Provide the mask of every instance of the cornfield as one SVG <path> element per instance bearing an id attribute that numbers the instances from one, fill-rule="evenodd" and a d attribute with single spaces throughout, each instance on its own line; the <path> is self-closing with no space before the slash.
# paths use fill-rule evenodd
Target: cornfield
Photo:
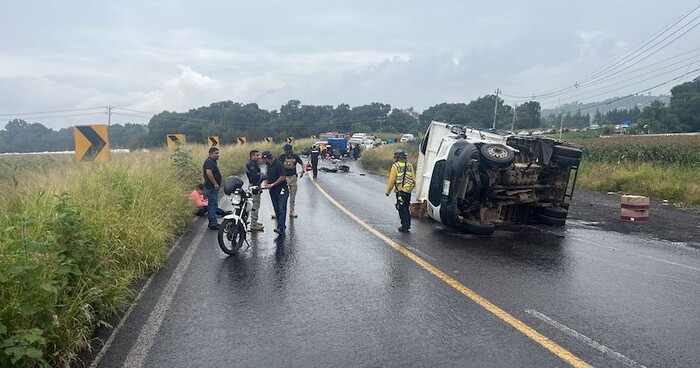
<path id="1" fill-rule="evenodd" d="M 676 165 L 692 167 L 700 167 L 700 135 L 694 136 L 655 136 L 651 137 L 641 136 L 625 136 L 609 138 L 602 138 L 571 141 L 583 148 L 584 156 L 584 161 L 604 163 L 646 163 L 668 165 Z"/>

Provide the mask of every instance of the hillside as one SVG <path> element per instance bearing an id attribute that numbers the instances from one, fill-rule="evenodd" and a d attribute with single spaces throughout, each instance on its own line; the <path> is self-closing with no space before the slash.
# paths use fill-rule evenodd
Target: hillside
<path id="1" fill-rule="evenodd" d="M 565 113 L 569 112 L 574 113 L 580 111 L 582 115 L 588 113 L 592 116 L 598 109 L 600 113 L 604 114 L 615 109 L 631 109 L 637 106 L 641 109 L 648 105 L 655 100 L 659 100 L 665 104 L 669 104 L 671 96 L 667 95 L 652 96 L 646 95 L 637 95 L 639 96 L 622 97 L 616 97 L 597 102 L 585 103 L 576 102 L 564 104 L 559 108 L 549 109 L 542 109 L 541 115 L 544 117 L 552 114 L 556 115 L 561 112 Z"/>

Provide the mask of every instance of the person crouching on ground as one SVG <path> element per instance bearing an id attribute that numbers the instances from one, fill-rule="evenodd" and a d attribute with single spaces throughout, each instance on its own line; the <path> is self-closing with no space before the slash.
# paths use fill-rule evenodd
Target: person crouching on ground
<path id="1" fill-rule="evenodd" d="M 249 154 L 249 160 L 246 165 L 246 172 L 250 186 L 260 186 L 262 181 L 261 169 L 258 163 L 260 155 L 258 150 L 251 150 Z M 252 207 L 250 213 L 250 229 L 256 231 L 264 231 L 264 225 L 258 222 L 261 196 L 260 192 L 258 190 L 257 194 L 253 194 L 252 200 L 253 198 Z"/>
<path id="2" fill-rule="evenodd" d="M 270 151 L 264 151 L 261 158 L 267 163 L 267 182 L 264 187 L 269 190 L 270 196 L 274 209 L 277 222 L 277 226 L 273 231 L 281 236 L 284 236 L 286 228 L 287 201 L 289 196 L 289 191 L 286 179 L 284 165 L 279 159 L 275 159 Z"/>
<path id="3" fill-rule="evenodd" d="M 189 199 L 196 207 L 195 214 L 197 216 L 203 216 L 207 214 L 208 202 L 205 196 L 205 192 L 202 184 L 198 184 L 195 188 L 190 194 Z M 217 212 L 217 216 L 224 216 L 228 214 L 228 211 L 224 211 L 224 210 L 217 207 L 216 214 Z"/>
<path id="4" fill-rule="evenodd" d="M 411 164 L 407 162 L 407 155 L 405 151 L 401 149 L 397 149 L 394 153 L 394 162 L 392 165 L 385 193 L 388 197 L 394 187 L 397 202 L 396 207 L 399 213 L 401 224 L 397 231 L 406 233 L 410 231 L 411 223 L 410 212 L 409 207 L 411 199 L 411 193 L 415 185 L 413 168 Z"/>

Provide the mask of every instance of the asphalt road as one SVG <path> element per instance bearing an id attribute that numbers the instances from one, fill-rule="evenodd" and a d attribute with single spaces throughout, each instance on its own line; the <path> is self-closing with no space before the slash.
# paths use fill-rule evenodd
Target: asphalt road
<path id="1" fill-rule="evenodd" d="M 269 197 L 264 193 L 261 212 L 267 231 L 252 236 L 251 245 L 235 257 L 227 257 L 218 249 L 215 232 L 208 231 L 201 220 L 174 248 L 166 268 L 150 280 L 94 365 L 101 367 L 134 367 L 415 366 L 555 367 L 573 365 L 578 366 L 621 367 L 625 366 L 700 367 L 700 250 L 679 243 L 602 230 L 572 219 L 565 228 L 514 226 L 499 229 L 491 238 L 452 233 L 425 219 L 414 220 L 411 234 L 398 233 L 399 220 L 391 197 L 384 197 L 384 178 L 363 174 L 353 161 L 350 173 L 319 173 L 317 184 L 303 177 L 297 198 L 298 218 L 289 220 L 286 239 L 275 239 Z"/>

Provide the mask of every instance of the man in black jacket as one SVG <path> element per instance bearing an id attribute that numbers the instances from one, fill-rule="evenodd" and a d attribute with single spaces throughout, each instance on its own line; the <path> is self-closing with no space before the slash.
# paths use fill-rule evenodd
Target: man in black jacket
<path id="1" fill-rule="evenodd" d="M 318 166 L 318 162 L 320 154 L 320 150 L 318 146 L 319 145 L 314 145 L 311 149 L 309 154 L 313 172 L 313 178 L 317 177 Z"/>
<path id="2" fill-rule="evenodd" d="M 262 181 L 261 169 L 258 163 L 260 155 L 258 150 L 251 150 L 249 154 L 249 160 L 246 165 L 246 172 L 250 186 L 260 186 Z M 260 201 L 261 196 L 259 190 L 257 194 L 253 194 L 253 202 L 250 214 L 250 229 L 254 231 L 264 231 L 264 225 L 258 222 L 259 215 Z"/>

